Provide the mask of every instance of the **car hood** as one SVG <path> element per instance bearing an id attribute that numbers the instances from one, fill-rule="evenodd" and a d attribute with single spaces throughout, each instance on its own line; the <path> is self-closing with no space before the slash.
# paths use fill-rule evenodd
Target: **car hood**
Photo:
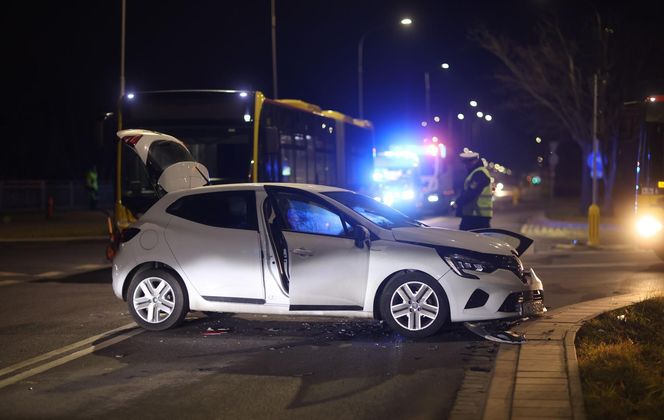
<path id="1" fill-rule="evenodd" d="M 399 241 L 415 243 L 426 245 L 442 246 L 461 249 L 490 254 L 509 255 L 513 255 L 513 248 L 507 243 L 494 237 L 490 237 L 475 233 L 463 231 L 432 227 L 404 227 L 402 228 L 393 228 L 392 230 L 395 240 Z"/>

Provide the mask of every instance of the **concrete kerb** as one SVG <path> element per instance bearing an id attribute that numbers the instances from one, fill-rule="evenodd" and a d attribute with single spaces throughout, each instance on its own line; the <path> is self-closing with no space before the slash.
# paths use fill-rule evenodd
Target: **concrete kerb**
<path id="1" fill-rule="evenodd" d="M 520 346 L 504 344 L 500 345 L 494 369 L 492 373 L 482 416 L 486 420 L 499 420 L 527 418 L 542 415 L 544 410 L 548 410 L 547 417 L 581 420 L 586 419 L 576 351 L 574 343 L 577 332 L 584 322 L 605 312 L 627 306 L 652 296 L 647 293 L 623 294 L 572 305 L 549 312 L 545 317 L 524 322 L 513 330 L 526 335 L 528 341 Z"/>

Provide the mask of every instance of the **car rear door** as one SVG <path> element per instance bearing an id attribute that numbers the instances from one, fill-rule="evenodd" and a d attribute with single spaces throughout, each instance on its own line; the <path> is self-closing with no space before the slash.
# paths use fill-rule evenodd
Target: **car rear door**
<path id="1" fill-rule="evenodd" d="M 167 212 L 173 215 L 166 230 L 166 240 L 180 266 L 200 295 L 206 300 L 213 301 L 260 304 L 265 303 L 265 292 L 262 273 L 261 254 L 255 200 L 255 192 L 250 190 L 232 190 L 230 191 L 216 191 L 186 195 L 177 200 L 167 208 Z"/>

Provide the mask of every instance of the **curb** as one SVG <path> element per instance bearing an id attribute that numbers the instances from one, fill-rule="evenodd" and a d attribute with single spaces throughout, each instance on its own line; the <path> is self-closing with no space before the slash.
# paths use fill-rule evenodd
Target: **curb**
<path id="1" fill-rule="evenodd" d="M 523 419 L 542 415 L 543 411 L 547 411 L 546 417 L 580 420 L 586 419 L 576 351 L 574 343 L 577 332 L 586 321 L 608 311 L 631 305 L 652 296 L 652 293 L 634 293 L 609 297 L 574 304 L 552 311 L 542 318 L 527 321 L 515 328 L 514 331 L 526 335 L 528 341 L 520 346 L 501 344 L 489 386 L 482 419 L 489 420 Z"/>

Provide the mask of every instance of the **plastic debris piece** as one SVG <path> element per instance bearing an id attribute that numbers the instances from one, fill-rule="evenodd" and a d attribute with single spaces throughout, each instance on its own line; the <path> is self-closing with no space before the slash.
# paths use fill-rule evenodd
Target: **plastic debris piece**
<path id="1" fill-rule="evenodd" d="M 465 322 L 464 325 L 469 331 L 488 340 L 501 343 L 512 344 L 521 344 L 526 342 L 525 336 L 521 335 L 509 330 L 503 329 L 504 325 L 502 325 L 490 322 L 479 322 L 475 323 L 469 322 Z"/>

